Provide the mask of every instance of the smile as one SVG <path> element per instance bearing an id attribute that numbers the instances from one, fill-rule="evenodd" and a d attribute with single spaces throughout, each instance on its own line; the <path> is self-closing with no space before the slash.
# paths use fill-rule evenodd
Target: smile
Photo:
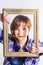
<path id="1" fill-rule="evenodd" d="M 25 37 L 23 36 L 17 36 L 20 37 Z"/>

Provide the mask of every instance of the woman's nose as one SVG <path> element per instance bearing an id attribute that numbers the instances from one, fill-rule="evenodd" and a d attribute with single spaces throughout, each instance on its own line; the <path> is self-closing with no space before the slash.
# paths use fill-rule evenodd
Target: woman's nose
<path id="1" fill-rule="evenodd" d="M 22 35 L 23 34 L 23 30 L 21 29 L 19 29 L 19 34 Z"/>

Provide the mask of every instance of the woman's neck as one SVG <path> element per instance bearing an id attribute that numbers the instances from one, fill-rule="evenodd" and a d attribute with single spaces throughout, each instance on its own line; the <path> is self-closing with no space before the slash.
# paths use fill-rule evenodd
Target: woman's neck
<path id="1" fill-rule="evenodd" d="M 26 38 L 21 41 L 20 39 L 19 43 L 21 48 L 24 46 L 27 40 L 27 38 Z"/>

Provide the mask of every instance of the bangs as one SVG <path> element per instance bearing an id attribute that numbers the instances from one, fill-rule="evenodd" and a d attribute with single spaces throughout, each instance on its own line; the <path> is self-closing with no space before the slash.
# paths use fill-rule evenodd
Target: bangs
<path id="1" fill-rule="evenodd" d="M 19 15 L 17 16 L 13 19 L 13 20 L 11 24 L 10 29 L 12 31 L 16 30 L 21 24 L 21 23 L 25 24 L 22 26 L 27 26 L 30 30 L 31 26 L 31 21 L 30 20 L 27 16 Z"/>

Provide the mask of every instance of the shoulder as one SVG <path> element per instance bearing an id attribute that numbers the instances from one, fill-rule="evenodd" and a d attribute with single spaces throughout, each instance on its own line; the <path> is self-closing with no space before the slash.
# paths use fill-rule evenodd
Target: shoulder
<path id="1" fill-rule="evenodd" d="M 8 47 L 10 52 L 15 50 L 13 48 L 14 46 L 15 40 L 10 33 L 9 35 L 8 33 Z"/>
<path id="2" fill-rule="evenodd" d="M 12 34 L 8 34 L 8 39 L 14 42 L 15 40 L 15 38 L 13 38 Z"/>
<path id="3" fill-rule="evenodd" d="M 3 31 L 0 27 L 0 42 L 3 43 Z"/>
<path id="4" fill-rule="evenodd" d="M 32 39 L 28 39 L 28 43 L 34 43 L 34 40 Z"/>

